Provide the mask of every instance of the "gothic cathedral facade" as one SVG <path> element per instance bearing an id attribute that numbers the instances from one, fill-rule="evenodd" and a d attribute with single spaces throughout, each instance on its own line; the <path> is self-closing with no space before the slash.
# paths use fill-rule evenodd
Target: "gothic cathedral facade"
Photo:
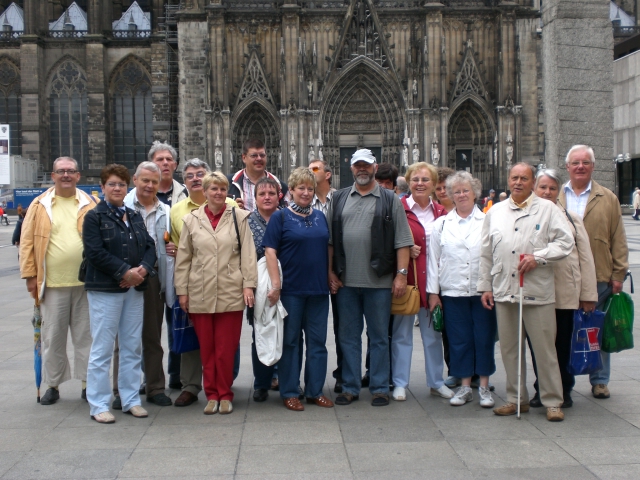
<path id="1" fill-rule="evenodd" d="M 85 176 L 91 177 L 106 163 L 116 161 L 135 168 L 154 139 L 168 140 L 179 149 L 180 160 L 198 157 L 227 174 L 241 168 L 241 144 L 248 138 L 259 137 L 266 143 L 269 170 L 285 180 L 292 169 L 322 157 L 334 171 L 334 186 L 351 184 L 348 159 L 356 148 L 370 148 L 381 162 L 395 163 L 401 170 L 417 160 L 469 171 L 487 188 L 505 188 L 507 166 L 518 161 L 540 164 L 544 142 L 541 115 L 540 0 L 182 0 L 75 0 L 25 0 L 15 3 L 0 1 L 4 9 L 0 39 L 0 123 L 16 123 L 14 152 L 37 158 L 46 172 L 57 155 L 79 156 Z M 23 17 L 23 30 L 9 12 L 11 7 Z"/>

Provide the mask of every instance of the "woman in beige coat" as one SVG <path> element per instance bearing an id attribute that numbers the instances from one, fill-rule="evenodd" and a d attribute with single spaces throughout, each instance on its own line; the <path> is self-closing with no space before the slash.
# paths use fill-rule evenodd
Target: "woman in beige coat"
<path id="1" fill-rule="evenodd" d="M 538 172 L 534 191 L 537 196 L 549 200 L 558 206 L 558 214 L 566 217 L 573 235 L 575 245 L 570 255 L 554 264 L 555 301 L 557 329 L 556 348 L 562 381 L 564 402 L 561 408 L 568 408 L 572 406 L 571 392 L 575 382 L 574 376 L 567 371 L 570 355 L 571 340 L 573 328 L 573 310 L 581 309 L 588 313 L 594 309 L 598 298 L 596 283 L 595 265 L 591 250 L 588 236 L 580 216 L 574 213 L 567 211 L 557 203 L 561 182 L 555 170 L 547 169 Z M 534 385 L 536 393 L 529 403 L 531 407 L 542 407 L 538 391 L 538 384 L 537 379 Z M 535 369 L 535 359 L 532 354 Z"/>
<path id="2" fill-rule="evenodd" d="M 254 301 L 253 290 L 256 286 L 257 280 L 256 252 L 248 222 L 249 212 L 229 207 L 225 202 L 229 182 L 220 172 L 211 172 L 202 180 L 207 203 L 183 217 L 184 225 L 181 234 L 176 262 L 174 282 L 181 307 L 189 316 L 198 337 L 203 368 L 203 385 L 208 402 L 204 414 L 231 414 L 233 395 L 232 389 L 234 357 L 239 343 L 242 325 L 242 316 L 245 306 L 253 307 Z"/>

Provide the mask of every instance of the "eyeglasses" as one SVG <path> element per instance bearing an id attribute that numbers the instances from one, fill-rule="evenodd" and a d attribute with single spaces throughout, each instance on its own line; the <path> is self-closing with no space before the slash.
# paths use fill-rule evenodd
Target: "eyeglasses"
<path id="1" fill-rule="evenodd" d="M 189 173 L 185 175 L 185 179 L 189 180 L 193 180 L 195 178 L 199 178 L 199 179 L 203 178 L 206 174 L 206 172 L 201 171 L 194 174 L 195 173 Z"/>
<path id="2" fill-rule="evenodd" d="M 262 153 L 260 154 L 253 154 L 249 155 L 250 158 L 255 159 L 259 158 L 263 159 L 267 157 L 266 153 Z"/>
<path id="3" fill-rule="evenodd" d="M 453 196 L 459 196 L 463 195 L 468 196 L 471 192 L 471 190 L 467 189 L 463 189 L 465 190 L 457 191 L 453 192 Z"/>
<path id="4" fill-rule="evenodd" d="M 321 167 L 315 166 L 311 167 L 309 167 L 311 171 L 315 173 L 321 170 Z"/>
<path id="5" fill-rule="evenodd" d="M 107 181 L 106 186 L 110 188 L 115 188 L 117 187 L 122 189 L 127 187 L 127 185 L 126 183 L 116 182 L 108 182 Z"/>
<path id="6" fill-rule="evenodd" d="M 59 169 L 54 171 L 54 173 L 58 175 L 65 175 L 65 174 L 69 175 L 73 175 L 79 172 L 75 169 Z"/>

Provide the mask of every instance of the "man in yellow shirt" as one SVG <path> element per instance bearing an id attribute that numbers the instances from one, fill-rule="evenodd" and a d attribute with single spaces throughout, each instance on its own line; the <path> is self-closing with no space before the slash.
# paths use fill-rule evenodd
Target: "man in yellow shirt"
<path id="1" fill-rule="evenodd" d="M 177 250 L 183 225 L 183 219 L 187 214 L 201 206 L 206 200 L 202 183 L 203 179 L 211 170 L 208 164 L 194 157 L 183 165 L 182 174 L 189 196 L 172 206 L 170 211 L 171 229 L 171 242 L 175 244 L 175 251 L 167 251 L 167 255 L 175 257 Z M 180 379 L 182 384 L 182 392 L 173 404 L 178 407 L 187 406 L 195 402 L 198 394 L 202 389 L 202 366 L 199 349 L 181 355 Z M 234 200 L 227 198 L 226 203 L 234 206 L 238 206 Z"/>
<path id="2" fill-rule="evenodd" d="M 58 386 L 71 378 L 71 369 L 66 347 L 69 330 L 74 347 L 74 377 L 82 381 L 81 398 L 86 399 L 86 380 L 88 360 L 92 340 L 90 330 L 88 303 L 83 281 L 77 280 L 83 252 L 82 229 L 85 214 L 96 206 L 96 200 L 76 188 L 80 175 L 76 161 L 68 156 L 54 160 L 52 178 L 55 185 L 35 199 L 29 208 L 23 224 L 20 247 L 20 261 L 21 277 L 25 279 L 28 291 L 40 306 L 43 320 L 41 333 L 42 345 L 42 381 L 49 387 L 41 399 L 41 405 L 51 405 L 59 399 Z"/>

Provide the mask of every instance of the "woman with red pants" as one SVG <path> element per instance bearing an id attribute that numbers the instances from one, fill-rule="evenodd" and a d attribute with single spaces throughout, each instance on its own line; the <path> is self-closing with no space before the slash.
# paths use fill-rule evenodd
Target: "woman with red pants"
<path id="1" fill-rule="evenodd" d="M 228 206 L 225 202 L 228 188 L 228 179 L 219 172 L 211 172 L 202 180 L 207 203 L 183 217 L 184 226 L 181 233 L 174 278 L 175 287 L 182 309 L 189 314 L 198 338 L 203 369 L 203 385 L 208 402 L 204 410 L 207 415 L 218 413 L 227 414 L 232 412 L 232 391 L 234 358 L 238 347 L 241 333 L 243 309 L 247 306 L 252 307 L 254 303 L 253 291 L 257 282 L 256 252 L 248 222 L 249 212 Z"/>

